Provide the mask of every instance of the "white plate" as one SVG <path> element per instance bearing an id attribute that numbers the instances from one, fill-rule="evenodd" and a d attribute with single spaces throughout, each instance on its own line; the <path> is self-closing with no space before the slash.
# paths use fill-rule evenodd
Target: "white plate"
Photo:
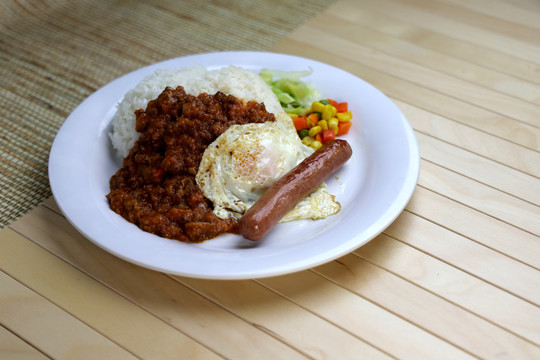
<path id="1" fill-rule="evenodd" d="M 121 77 L 98 90 L 84 101 L 72 112 L 58 132 L 51 150 L 49 162 L 49 176 L 53 194 L 60 208 L 72 224 L 86 237 L 112 254 L 141 266 L 168 273 L 192 277 L 218 279 L 243 279 L 280 275 L 313 267 L 340 257 L 363 245 L 380 233 L 401 213 L 414 191 L 419 173 L 419 150 L 412 128 L 402 113 L 388 98 L 375 88 L 352 74 L 328 65 L 308 59 L 280 54 L 256 52 L 222 52 L 196 55 L 173 59 L 145 67 Z M 304 70 L 310 67 L 315 71 L 303 81 L 311 82 L 326 97 L 347 102 L 354 115 L 353 126 L 346 137 L 353 149 L 353 155 L 346 165 L 326 181 L 330 192 L 335 195 L 343 207 L 340 213 L 325 220 L 292 222 L 278 225 L 260 242 L 251 242 L 236 235 L 226 234 L 200 244 L 190 244 L 162 238 L 145 232 L 110 210 L 105 196 L 109 191 L 109 179 L 121 165 L 114 154 L 108 136 L 116 105 L 128 90 L 157 69 L 176 69 L 197 64 L 214 69 L 232 64 L 250 69 L 257 72 L 263 68 L 287 70 Z"/>

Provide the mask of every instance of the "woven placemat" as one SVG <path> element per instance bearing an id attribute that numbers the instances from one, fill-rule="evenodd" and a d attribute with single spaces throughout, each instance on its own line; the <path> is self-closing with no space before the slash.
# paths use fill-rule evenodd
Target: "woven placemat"
<path id="1" fill-rule="evenodd" d="M 189 0 L 150 1 L 62 0 L 20 1 L 9 0 L 0 3 L 0 228 L 4 227 L 30 210 L 51 195 L 47 173 L 48 156 L 55 134 L 70 112 L 91 93 L 121 75 L 151 63 L 190 54 L 229 50 L 266 50 L 313 16 L 325 10 L 333 2 L 328 0 L 245 0 L 233 1 Z"/>

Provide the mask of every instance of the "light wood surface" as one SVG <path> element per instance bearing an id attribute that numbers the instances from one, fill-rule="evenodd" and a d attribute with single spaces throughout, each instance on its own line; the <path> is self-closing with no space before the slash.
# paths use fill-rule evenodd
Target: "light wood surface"
<path id="1" fill-rule="evenodd" d="M 403 213 L 380 236 L 346 256 L 309 270 L 272 278 L 238 281 L 200 280 L 167 275 L 130 264 L 98 248 L 76 231 L 60 212 L 52 198 L 0 232 L 0 359 L 218 359 L 470 359 L 540 359 L 540 3 L 536 0 L 340 0 L 299 28 L 269 50 L 320 60 L 353 73 L 383 91 L 403 111 L 415 130 L 421 153 L 421 170 L 417 189 Z"/>

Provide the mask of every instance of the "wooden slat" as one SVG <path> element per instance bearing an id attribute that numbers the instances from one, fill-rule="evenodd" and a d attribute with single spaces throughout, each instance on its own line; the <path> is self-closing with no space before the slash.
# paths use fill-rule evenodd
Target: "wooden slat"
<path id="1" fill-rule="evenodd" d="M 371 359 L 390 359 L 391 357 L 360 339 L 281 297 L 252 281 L 220 281 L 177 278 L 178 280 L 224 306 L 232 312 L 259 326 L 263 326 L 286 342 L 313 358 L 326 359 L 342 359 L 353 358 L 359 354 Z M 286 320 L 279 315 L 286 314 Z"/>
<path id="2" fill-rule="evenodd" d="M 504 221 L 498 221 L 491 216 L 454 200 L 436 193 L 422 186 L 417 186 L 414 195 L 406 208 L 410 212 L 455 232 L 470 239 L 522 262 L 540 271 L 540 249 L 538 245 L 539 237 L 522 230 Z"/>
<path id="3" fill-rule="evenodd" d="M 450 263 L 451 259 L 445 257 L 443 262 L 426 253 L 411 247 L 406 243 L 383 234 L 365 246 L 355 251 L 355 253 L 372 264 L 385 269 L 419 286 L 472 312 L 477 315 L 510 331 L 536 344 L 540 344 L 540 308 L 486 282 L 479 279 L 474 275 L 458 269 Z M 511 313 L 500 310 L 502 309 L 514 309 Z"/>
<path id="4" fill-rule="evenodd" d="M 539 271 L 472 241 L 464 237 L 439 226 L 427 220 L 411 214 L 407 212 L 403 212 L 390 227 L 386 229 L 385 233 L 446 262 L 526 300 L 539 306 L 540 302 L 538 295 L 540 291 L 540 282 L 535 281 L 539 275 Z M 515 274 L 519 274 L 523 281 L 515 281 Z"/>
<path id="5" fill-rule="evenodd" d="M 350 254 L 330 263 L 317 267 L 315 271 L 332 281 L 382 307 L 391 309 L 392 312 L 470 353 L 481 358 L 496 358 L 497 354 L 503 353 L 516 358 L 533 358 L 540 355 L 540 348 L 515 335 L 508 333 L 496 325 L 485 320 L 463 309 L 432 293 L 422 289 L 401 278 L 365 261 L 357 256 Z M 412 268 L 416 266 L 412 259 L 406 260 Z"/>
<path id="6" fill-rule="evenodd" d="M 524 60 L 500 52 L 475 45 L 465 41 L 461 41 L 452 37 L 424 28 L 421 23 L 409 23 L 389 12 L 381 12 L 371 11 L 360 3 L 340 1 L 333 6 L 332 14 L 344 20 L 364 26 L 435 52 L 441 53 L 452 59 L 460 59 L 476 68 L 492 70 L 499 74 L 508 75 L 533 84 L 540 84 L 540 74 L 536 73 L 537 63 Z"/>
<path id="7" fill-rule="evenodd" d="M 538 228 L 534 220 L 540 213 L 540 209 L 537 205 L 539 199 L 537 195 L 540 189 L 540 185 L 534 177 L 529 177 L 526 173 L 502 166 L 498 163 L 503 161 L 502 157 L 511 156 L 512 150 L 506 147 L 495 139 L 483 139 L 481 134 L 476 139 L 480 145 L 475 146 L 479 152 L 479 156 L 468 153 L 462 149 L 442 143 L 436 141 L 430 137 L 419 134 L 420 141 L 423 143 L 424 153 L 429 154 L 426 158 L 433 162 L 439 163 L 446 167 L 457 170 L 459 166 L 456 161 L 462 162 L 460 170 L 464 176 L 476 178 L 480 183 L 486 181 L 488 185 L 495 187 L 508 194 L 495 195 L 494 201 L 508 202 L 511 207 L 520 207 L 520 211 L 524 211 L 522 221 L 515 216 L 515 225 L 523 224 L 525 229 L 538 234 Z M 506 162 L 516 168 L 521 161 L 521 155 L 516 154 L 515 158 Z M 495 190 L 485 186 L 482 191 L 488 198 L 490 193 L 497 194 Z M 505 212 L 509 214 L 512 210 L 505 207 L 500 207 L 495 211 L 501 214 Z M 475 202 L 481 205 L 477 208 L 486 209 L 491 206 L 487 203 L 480 203 L 480 198 Z M 531 169 L 538 170 L 538 162 L 535 160 L 530 162 Z M 491 150 L 480 149 L 485 142 L 490 143 Z M 474 193 L 475 189 L 483 186 L 473 186 L 468 187 L 467 192 Z M 515 196 L 533 204 L 524 203 L 507 195 Z M 452 134 L 449 136 L 445 136 L 447 140 L 455 138 L 457 143 L 461 142 Z M 462 131 L 463 137 L 467 142 L 467 131 Z M 467 144 L 463 148 L 471 148 Z M 531 153 L 534 158 L 538 154 Z M 469 138 L 472 143 L 474 138 Z M 436 132 L 445 131 L 441 129 Z M 446 182 L 451 183 L 451 179 Z"/>
<path id="8" fill-rule="evenodd" d="M 42 352 L 53 358 L 66 358 L 93 359 L 97 358 L 104 359 L 136 359 L 136 357 L 114 343 L 91 328 L 82 323 L 64 311 L 10 277 L 0 270 L 0 320 L 2 324 L 30 342 Z"/>
<path id="9" fill-rule="evenodd" d="M 502 20 L 509 21 L 516 24 L 520 24 L 540 31 L 540 4 L 534 0 L 529 1 L 536 11 L 532 11 L 518 7 L 510 1 L 499 0 L 495 1 L 491 0 L 443 0 L 444 2 L 449 3 L 497 18 Z"/>
<path id="10" fill-rule="evenodd" d="M 419 138 L 425 154 L 430 154 L 427 161 L 422 161 L 421 165 L 423 170 L 419 179 L 419 184 L 448 197 L 502 220 L 510 223 L 517 227 L 536 235 L 540 235 L 540 224 L 536 221 L 540 213 L 540 207 L 506 193 L 518 188 L 524 192 L 522 198 L 531 201 L 537 202 L 533 192 L 527 197 L 531 189 L 535 190 L 539 182 L 531 179 L 530 183 L 525 182 L 526 175 L 522 182 L 518 181 L 519 172 L 514 180 L 509 176 L 503 176 L 513 172 L 509 170 L 505 173 L 501 172 L 504 168 L 500 169 L 498 165 L 469 155 L 471 154 L 420 134 Z M 458 174 L 448 169 L 458 165 L 461 161 L 461 170 L 465 170 L 465 165 L 471 173 L 464 171 L 465 174 Z M 486 184 L 489 185 L 499 185 L 502 191 L 492 188 L 481 182 L 492 178 L 494 184 Z M 470 176 L 475 176 L 480 179 L 470 179 Z M 458 156 L 451 158 L 449 154 Z M 506 179 L 507 183 L 501 183 Z"/>
<path id="11" fill-rule="evenodd" d="M 220 357 L 178 331 L 165 322 L 158 319 L 103 285 L 72 267 L 13 231 L 6 228 L 2 233 L 3 240 L 0 244 L 0 261 L 2 270 L 69 313 L 76 314 L 77 318 L 131 352 L 145 358 L 177 359 L 179 353 L 188 358 L 216 359 Z M 47 272 L 39 271 L 47 268 Z M 71 289 L 67 293 L 64 289 Z"/>
<path id="12" fill-rule="evenodd" d="M 426 160 L 432 162 L 489 186 L 502 191 L 508 194 L 535 204 L 540 205 L 540 196 L 537 190 L 540 186 L 535 177 L 514 169 L 510 168 L 490 159 L 480 156 L 448 143 L 436 139 L 417 131 L 416 135 L 421 147 L 421 156 Z"/>
<path id="13" fill-rule="evenodd" d="M 500 163 L 534 177 L 540 177 L 540 152 L 532 150 L 500 138 L 494 136 L 449 119 L 418 108 L 407 103 L 394 99 L 395 103 L 403 112 L 415 130 L 422 133 L 426 134 L 481 156 Z"/>
<path id="14" fill-rule="evenodd" d="M 447 55 L 421 46 L 415 43 L 415 39 L 404 39 L 386 34 L 378 28 L 382 26 L 378 21 L 385 21 L 376 14 L 362 12 L 363 16 L 359 21 L 349 22 L 343 22 L 349 12 L 340 12 L 336 11 L 329 18 L 327 14 L 318 16 L 319 22 L 312 27 L 306 27 L 305 31 L 313 31 L 315 36 L 321 37 L 319 32 L 327 33 L 331 31 L 334 35 L 353 43 L 357 43 L 381 53 L 409 62 L 408 67 L 411 68 L 415 64 L 425 69 L 412 71 L 404 69 L 409 75 L 422 80 L 429 86 L 439 85 L 445 88 L 458 88 L 462 90 L 468 87 L 472 89 L 469 93 L 465 93 L 467 100 L 484 106 L 490 103 L 485 101 L 485 96 L 489 97 L 493 102 L 498 103 L 499 98 L 506 99 L 506 103 L 514 103 L 516 99 L 521 99 L 523 103 L 530 102 L 534 104 L 540 104 L 540 85 L 532 83 L 528 80 L 523 80 L 459 59 Z M 379 66 L 388 68 L 389 73 L 393 70 L 384 62 Z M 429 69 L 445 75 L 434 76 L 433 76 Z M 464 84 L 461 80 L 472 83 L 466 87 L 460 85 Z M 369 56 L 369 51 L 361 51 L 361 54 Z M 498 92 L 507 95 L 502 97 Z M 424 73 L 425 80 L 421 78 Z M 519 101 L 513 105 L 518 106 Z M 475 101 L 476 96 L 480 99 Z M 444 76 L 448 75 L 454 79 Z"/>
<path id="15" fill-rule="evenodd" d="M 422 27 L 455 39 L 473 44 L 482 48 L 486 48 L 538 64 L 540 61 L 540 54 L 537 46 L 530 42 L 515 38 L 508 34 L 502 34 L 486 30 L 481 28 L 481 24 L 469 24 L 453 17 L 449 17 L 433 8 L 428 9 L 429 6 L 424 6 L 420 3 L 414 3 L 414 1 L 382 0 L 375 2 L 367 0 L 359 1 L 346 0 L 346 4 L 352 6 L 360 6 L 369 10 L 385 14 L 393 18 L 412 24 L 421 24 Z"/>
<path id="16" fill-rule="evenodd" d="M 472 26 L 481 30 L 485 30 L 492 34 L 500 35 L 535 45 L 537 41 L 534 30 L 520 22 L 513 22 L 501 17 L 493 17 L 475 9 L 465 7 L 450 3 L 443 0 L 431 1 L 427 2 L 422 0 L 406 0 L 401 3 L 406 3 L 407 5 L 438 16 L 446 18 L 452 18 L 453 20 L 466 26 Z"/>
<path id="17" fill-rule="evenodd" d="M 337 285 L 310 271 L 305 271 L 290 275 L 258 280 L 262 284 L 290 299 L 299 305 L 315 313 L 319 314 L 329 321 L 337 324 L 354 334 L 387 351 L 393 356 L 399 359 L 414 359 L 429 358 L 436 352 L 439 359 L 467 359 L 470 355 L 440 338 L 395 315 L 391 312 Z M 423 346 L 416 346 L 419 342 Z"/>
<path id="18" fill-rule="evenodd" d="M 49 358 L 27 343 L 19 337 L 0 325 L 0 354 L 7 359 L 16 360 L 38 360 L 49 359 Z"/>
<path id="19" fill-rule="evenodd" d="M 540 6 L 536 0 L 508 0 L 508 2 L 515 6 L 527 11 L 534 12 L 536 12 L 540 11 Z M 500 1 L 502 0 L 497 0 Z"/>

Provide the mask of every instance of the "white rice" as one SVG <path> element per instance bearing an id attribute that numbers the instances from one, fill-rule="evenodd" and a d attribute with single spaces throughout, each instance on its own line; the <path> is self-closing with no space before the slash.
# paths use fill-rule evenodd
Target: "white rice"
<path id="1" fill-rule="evenodd" d="M 132 89 L 127 92 L 122 101 L 118 104 L 117 109 L 112 125 L 112 131 L 109 135 L 113 146 L 117 152 L 118 156 L 122 158 L 126 157 L 139 135 L 135 128 L 135 110 L 145 109 L 149 101 L 154 99 L 168 86 L 172 87 L 183 86 L 186 92 L 196 96 L 204 92 L 212 95 L 219 91 L 247 101 L 251 100 L 264 103 L 267 111 L 276 114 L 284 111 L 277 98 L 271 89 L 260 76 L 249 70 L 233 66 L 213 70 L 209 70 L 199 65 L 179 70 L 157 70 L 155 74 L 148 76 Z"/>

